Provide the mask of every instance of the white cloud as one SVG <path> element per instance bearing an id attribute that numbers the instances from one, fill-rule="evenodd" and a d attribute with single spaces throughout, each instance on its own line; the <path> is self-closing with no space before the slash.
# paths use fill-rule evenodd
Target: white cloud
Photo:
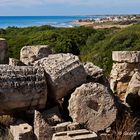
<path id="1" fill-rule="evenodd" d="M 43 4 L 41 5 L 46 4 L 64 4 L 79 5 L 84 5 L 89 4 L 93 3 L 92 4 L 94 3 L 93 0 L 0 0 L 0 5 L 14 5 L 25 6 Z"/>
<path id="2" fill-rule="evenodd" d="M 129 3 L 129 4 L 132 3 L 140 3 L 140 1 L 138 0 L 132 1 L 134 0 L 0 0 L 0 6 L 5 6 L 9 5 L 16 6 L 23 6 L 25 7 L 33 5 L 40 5 L 55 4 L 59 4 L 74 5 L 92 6 L 98 5 L 96 6 L 103 5 L 101 6 L 106 5 L 119 5 Z"/>
<path id="3" fill-rule="evenodd" d="M 0 5 L 3 6 L 13 5 L 14 6 L 25 6 L 34 5 L 43 4 L 43 0 L 0 0 Z"/>

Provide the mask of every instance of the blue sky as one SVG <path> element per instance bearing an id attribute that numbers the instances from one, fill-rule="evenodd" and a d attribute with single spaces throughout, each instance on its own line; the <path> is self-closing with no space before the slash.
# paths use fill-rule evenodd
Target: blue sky
<path id="1" fill-rule="evenodd" d="M 106 14 L 140 14 L 140 0 L 0 0 L 0 16 L 18 16 L 23 15 L 21 16 L 36 15 L 34 16 L 45 15 L 47 16 L 52 15 L 87 15 Z"/>

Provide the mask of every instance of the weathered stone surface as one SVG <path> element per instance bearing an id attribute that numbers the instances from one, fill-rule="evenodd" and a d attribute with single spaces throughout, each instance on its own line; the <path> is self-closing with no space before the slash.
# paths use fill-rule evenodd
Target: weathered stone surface
<path id="1" fill-rule="evenodd" d="M 138 110 L 140 110 L 140 72 L 136 72 L 131 79 L 131 82 L 130 80 L 129 84 L 127 88 L 125 102 L 130 105 L 133 109 Z"/>
<path id="2" fill-rule="evenodd" d="M 0 39 L 0 64 L 8 64 L 9 59 L 8 54 L 8 48 L 7 41 L 5 39 L 1 38 Z"/>
<path id="3" fill-rule="evenodd" d="M 69 131 L 59 132 L 54 134 L 52 140 L 98 140 L 98 138 L 97 134 L 93 132 L 94 133 L 90 133 L 88 130 L 84 129 L 82 129 L 80 130 Z"/>
<path id="4" fill-rule="evenodd" d="M 99 68 L 99 67 L 94 65 L 93 63 L 89 62 L 83 64 L 85 70 L 87 74 L 87 82 L 95 82 L 100 83 L 104 85 L 109 87 L 109 83 L 106 77 L 105 77 L 103 69 Z"/>
<path id="5" fill-rule="evenodd" d="M 120 62 L 135 63 L 139 63 L 140 61 L 140 51 L 113 51 L 112 56 L 113 61 Z"/>
<path id="6" fill-rule="evenodd" d="M 55 131 L 58 132 L 60 132 L 67 131 L 67 127 L 70 123 L 71 125 L 71 122 L 65 122 L 63 123 L 57 124 L 55 127 Z"/>
<path id="7" fill-rule="evenodd" d="M 70 54 L 53 54 L 55 55 L 50 55 L 47 57 L 35 62 L 34 66 L 39 66 L 43 67 L 46 73 L 47 78 L 45 79 L 49 80 L 47 82 L 49 86 L 49 93 L 48 97 L 53 99 L 56 100 L 60 99 L 67 95 L 72 90 L 86 81 L 86 74 L 82 64 L 80 62 L 78 57 L 74 55 Z"/>
<path id="8" fill-rule="evenodd" d="M 57 107 L 54 108 L 49 110 L 48 110 L 42 113 L 38 111 L 35 111 L 34 124 L 34 133 L 36 137 L 37 140 L 52 140 L 53 133 L 55 133 L 55 127 L 53 127 L 57 124 L 62 122 L 64 120 L 62 120 Z"/>
<path id="9" fill-rule="evenodd" d="M 82 128 L 81 124 L 80 124 L 76 122 L 73 122 L 67 125 L 67 129 L 68 131 L 77 130 Z"/>
<path id="10" fill-rule="evenodd" d="M 14 58 L 9 58 L 9 65 L 14 66 L 25 66 L 25 64 L 19 60 Z"/>
<path id="11" fill-rule="evenodd" d="M 98 130 L 103 130 L 111 125 L 116 119 L 117 113 L 117 109 L 115 105 L 114 99 L 112 95 L 108 90 L 109 89 L 104 86 L 98 83 L 86 83 L 88 84 L 83 84 L 83 85 L 75 90 L 74 93 L 73 92 L 69 101 L 69 106 L 68 108 L 71 116 L 74 122 L 77 122 L 84 125 L 89 129 L 95 132 L 100 131 Z"/>
<path id="12" fill-rule="evenodd" d="M 89 62 L 85 63 L 83 65 L 87 74 L 91 76 L 96 79 L 97 79 L 103 76 L 103 69 L 99 68 L 99 67 L 94 65 L 93 63 Z"/>
<path id="13" fill-rule="evenodd" d="M 27 65 L 29 65 L 33 63 L 35 61 L 48 56 L 50 54 L 52 54 L 52 52 L 50 48 L 46 45 L 38 45 L 36 46 L 26 46 L 21 49 L 20 56 L 20 60 Z"/>
<path id="14" fill-rule="evenodd" d="M 11 125 L 10 128 L 10 132 L 12 135 L 14 139 L 15 140 L 33 140 L 33 130 L 31 126 L 29 124 L 25 123 L 20 123 L 22 124 Z"/>
<path id="15" fill-rule="evenodd" d="M 44 75 L 44 71 L 40 68 L 34 68 L 30 66 L 14 66 L 4 65 L 0 65 L 0 113 L 3 114 L 7 113 L 21 109 L 41 108 L 44 108 L 46 104 L 47 98 L 47 86 Z"/>
<path id="16" fill-rule="evenodd" d="M 136 71 L 140 68 L 139 65 L 140 64 L 126 63 L 114 63 L 112 69 L 110 76 L 110 87 L 114 93 L 116 93 L 121 96 L 122 96 L 122 99 L 124 99 L 124 95 L 125 97 L 127 87 L 132 77 L 135 72 Z"/>

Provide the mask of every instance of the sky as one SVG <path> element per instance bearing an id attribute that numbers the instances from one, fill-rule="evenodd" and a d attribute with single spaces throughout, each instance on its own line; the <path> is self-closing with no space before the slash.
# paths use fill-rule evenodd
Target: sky
<path id="1" fill-rule="evenodd" d="M 94 15 L 113 14 L 140 14 L 140 0 L 0 0 L 0 16 L 45 16 L 66 15 L 64 16 L 71 15 Z"/>

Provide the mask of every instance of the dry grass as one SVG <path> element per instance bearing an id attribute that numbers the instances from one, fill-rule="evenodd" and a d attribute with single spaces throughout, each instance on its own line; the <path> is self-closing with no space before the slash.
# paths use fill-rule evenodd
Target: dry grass
<path id="1" fill-rule="evenodd" d="M 11 123 L 12 125 L 15 120 L 15 118 L 10 115 L 3 115 L 1 116 L 0 117 L 0 124 L 4 125 L 5 126 L 9 126 Z"/>
<path id="2" fill-rule="evenodd" d="M 140 128 L 136 126 L 139 124 L 140 119 L 137 118 L 139 117 L 134 117 L 129 113 L 125 113 L 127 114 L 124 114 L 123 118 L 119 120 L 117 120 L 113 126 L 114 126 L 110 133 L 106 136 L 105 136 L 103 140 L 132 140 L 136 139 L 134 140 L 139 140 L 140 138 L 136 138 L 136 137 L 138 133 L 138 128 Z"/>
<path id="3" fill-rule="evenodd" d="M 15 120 L 12 116 L 8 115 L 3 115 L 1 116 L 0 117 L 0 140 L 13 140 L 13 138 L 8 129 L 8 126 L 14 122 Z"/>

